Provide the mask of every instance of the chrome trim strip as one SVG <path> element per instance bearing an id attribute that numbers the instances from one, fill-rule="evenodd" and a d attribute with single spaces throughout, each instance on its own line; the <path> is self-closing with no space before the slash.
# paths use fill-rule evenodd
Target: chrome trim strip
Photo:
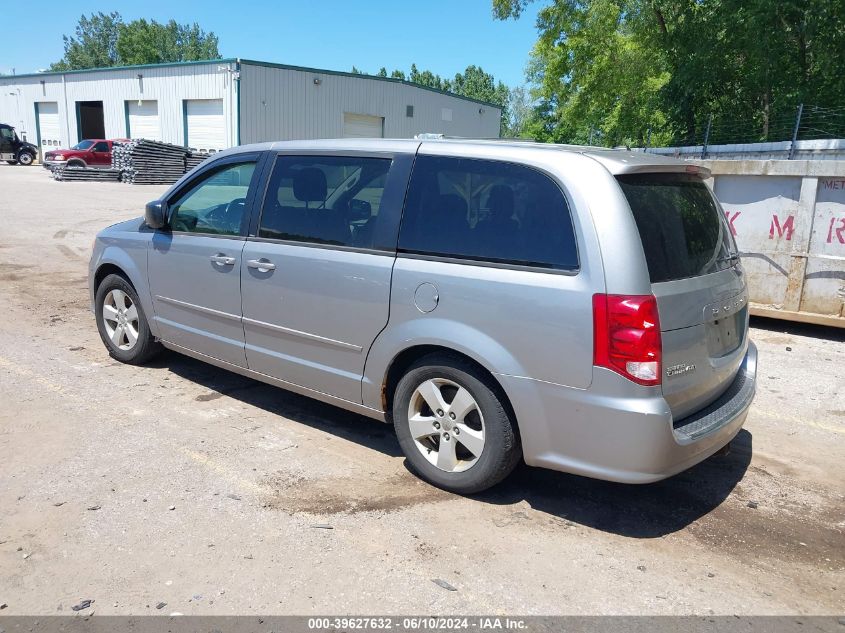
<path id="1" fill-rule="evenodd" d="M 334 346 L 360 353 L 363 350 L 361 346 L 320 336 L 281 326 L 249 318 L 243 317 L 242 322 L 246 324 L 254 325 L 293 336 L 307 339 L 316 342 Z"/>
<path id="2" fill-rule="evenodd" d="M 242 317 L 241 316 L 189 303 L 159 295 L 155 295 L 154 298 L 163 302 L 185 308 L 191 309 L 199 312 L 233 320 L 241 321 Z"/>
<path id="3" fill-rule="evenodd" d="M 243 367 L 213 357 L 167 341 L 162 339 L 160 342 L 167 348 L 196 359 L 235 373 L 315 399 L 347 410 L 352 411 L 383 422 L 388 422 L 384 412 L 364 405 L 292 383 Z"/>

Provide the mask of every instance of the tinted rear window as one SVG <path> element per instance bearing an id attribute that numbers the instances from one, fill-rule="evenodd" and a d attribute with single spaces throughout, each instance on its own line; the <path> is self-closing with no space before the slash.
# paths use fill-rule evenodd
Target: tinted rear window
<path id="1" fill-rule="evenodd" d="M 706 185 L 699 177 L 685 174 L 637 174 L 617 177 L 632 210 L 643 246 L 652 283 L 694 277 L 718 271 L 731 266 L 729 258 L 736 251 L 726 220 Z"/>
<path id="2" fill-rule="evenodd" d="M 576 243 L 569 209 L 561 189 L 547 176 L 531 168 L 506 162 L 446 157 L 418 156 L 414 166 L 400 232 L 399 249 L 404 252 L 572 271 L 578 267 Z"/>

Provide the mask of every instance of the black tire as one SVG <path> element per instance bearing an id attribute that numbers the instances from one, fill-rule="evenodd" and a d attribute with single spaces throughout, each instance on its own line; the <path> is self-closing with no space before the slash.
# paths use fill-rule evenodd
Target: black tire
<path id="1" fill-rule="evenodd" d="M 397 437 L 412 471 L 423 479 L 440 488 L 460 494 L 474 494 L 494 486 L 509 475 L 521 458 L 521 445 L 515 422 L 506 403 L 492 377 L 471 363 L 459 357 L 443 353 L 438 353 L 423 357 L 411 365 L 396 387 L 393 398 L 392 415 Z M 449 472 L 440 469 L 423 456 L 411 435 L 408 419 L 408 409 L 415 390 L 425 381 L 438 378 L 448 380 L 468 390 L 476 402 L 483 418 L 485 439 L 481 454 L 473 465 L 463 472 Z"/>
<path id="2" fill-rule="evenodd" d="M 31 152 L 27 151 L 23 151 L 18 154 L 17 161 L 18 164 L 24 166 L 31 166 L 35 160 L 35 156 Z"/>
<path id="3" fill-rule="evenodd" d="M 155 340 L 150 331 L 147 319 L 134 288 L 125 278 L 115 274 L 109 274 L 99 285 L 95 294 L 95 316 L 99 334 L 110 355 L 117 360 L 124 363 L 138 365 L 143 364 L 148 361 L 161 351 L 161 346 Z M 104 305 L 108 294 L 114 290 L 121 290 L 127 295 L 137 310 L 137 330 L 138 334 L 136 343 L 128 350 L 122 349 L 113 342 L 107 333 L 104 315 Z"/>

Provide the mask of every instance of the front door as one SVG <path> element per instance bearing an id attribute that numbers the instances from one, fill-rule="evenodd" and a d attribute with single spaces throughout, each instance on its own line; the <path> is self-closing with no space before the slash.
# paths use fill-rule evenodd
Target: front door
<path id="1" fill-rule="evenodd" d="M 105 141 L 99 141 L 90 149 L 91 159 L 88 166 L 105 167 L 111 167 L 111 153 L 109 143 Z"/>
<path id="2" fill-rule="evenodd" d="M 391 280 L 399 218 L 411 160 L 411 156 L 280 156 L 276 159 L 263 205 L 260 222 L 244 248 L 241 280 L 247 360 L 250 369 L 346 400 L 360 403 L 363 368 L 370 345 L 387 323 Z"/>
<path id="3" fill-rule="evenodd" d="M 16 159 L 17 141 L 14 129 L 7 126 L 0 126 L 0 160 L 6 160 L 10 161 Z"/>
<path id="4" fill-rule="evenodd" d="M 169 220 L 168 230 L 157 232 L 153 239 L 149 259 L 149 277 L 156 319 L 163 340 L 235 365 L 245 366 L 244 337 L 241 321 L 240 266 L 248 217 L 247 210 L 251 187 L 256 187 L 254 175 L 257 155 L 238 155 L 206 169 L 174 193 L 167 201 Z"/>

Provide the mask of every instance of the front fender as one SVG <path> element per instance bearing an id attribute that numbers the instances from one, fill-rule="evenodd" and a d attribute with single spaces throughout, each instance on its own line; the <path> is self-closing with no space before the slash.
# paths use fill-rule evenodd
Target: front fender
<path id="1" fill-rule="evenodd" d="M 501 373 L 517 376 L 525 375 L 525 369 L 510 352 L 497 341 L 485 333 L 459 321 L 442 318 L 434 318 L 430 315 L 421 315 L 420 318 L 405 321 L 399 324 L 389 324 L 375 340 L 367 357 L 362 385 L 362 399 L 365 406 L 382 410 L 382 388 L 390 365 L 398 355 L 409 348 L 424 345 L 434 345 L 451 349 L 471 358 L 493 374 Z"/>
<path id="2" fill-rule="evenodd" d="M 118 240 L 112 237 L 98 237 L 95 249 L 89 267 L 89 293 L 93 310 L 96 290 L 95 283 L 97 272 L 105 265 L 117 266 L 128 279 L 136 291 L 152 334 L 158 338 L 157 324 L 154 318 L 154 310 L 148 282 L 147 267 L 147 252 L 149 240 Z"/>

